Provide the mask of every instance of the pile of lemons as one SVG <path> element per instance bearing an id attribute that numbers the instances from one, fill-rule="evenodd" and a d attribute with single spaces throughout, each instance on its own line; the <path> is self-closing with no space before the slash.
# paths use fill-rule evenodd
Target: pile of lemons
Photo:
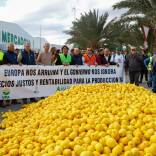
<path id="1" fill-rule="evenodd" d="M 63 92 L 58 92 L 54 95 L 47 98 L 36 103 L 25 106 L 23 109 L 15 112 L 8 112 L 3 115 L 4 119 L 0 125 L 0 156 L 77 156 L 156 156 L 156 95 L 143 88 L 128 84 L 97 84 L 95 85 L 87 85 L 77 86 Z"/>

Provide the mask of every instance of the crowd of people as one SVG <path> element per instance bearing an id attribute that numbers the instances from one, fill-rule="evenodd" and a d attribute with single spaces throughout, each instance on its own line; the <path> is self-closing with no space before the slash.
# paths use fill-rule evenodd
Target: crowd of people
<path id="1" fill-rule="evenodd" d="M 145 49 L 142 49 L 140 53 L 137 52 L 135 47 L 131 47 L 130 52 L 117 49 L 115 52 L 111 52 L 108 48 L 101 48 L 97 50 L 93 50 L 93 49 L 89 47 L 85 50 L 82 50 L 78 48 L 75 48 L 70 51 L 68 47 L 68 46 L 65 45 L 59 50 L 54 47 L 51 48 L 49 43 L 45 43 L 44 46 L 44 51 L 37 54 L 31 49 L 31 45 L 28 42 L 24 44 L 24 49 L 20 51 L 19 50 L 15 50 L 15 47 L 13 43 L 9 43 L 7 49 L 7 51 L 3 52 L 5 51 L 0 50 L 0 65 L 53 65 L 51 66 L 58 65 L 65 65 L 63 66 L 73 65 L 80 66 L 78 65 L 98 66 L 98 65 L 107 67 L 111 65 L 115 65 L 119 67 L 125 68 L 126 73 L 129 72 L 129 75 L 130 83 L 133 84 L 139 85 L 143 81 L 143 77 L 145 74 L 145 79 L 147 82 L 148 87 L 153 87 L 153 92 L 156 92 L 156 57 L 156 53 L 150 56 L 147 53 Z"/>

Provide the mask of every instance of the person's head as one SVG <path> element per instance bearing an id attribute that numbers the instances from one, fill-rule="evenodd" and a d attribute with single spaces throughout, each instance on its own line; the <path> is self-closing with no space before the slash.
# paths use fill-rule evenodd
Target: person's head
<path id="1" fill-rule="evenodd" d="M 29 42 L 27 42 L 24 44 L 24 48 L 28 53 L 31 49 L 31 46 Z"/>
<path id="2" fill-rule="evenodd" d="M 143 48 L 141 48 L 141 52 L 143 56 L 145 53 L 145 49 Z"/>
<path id="3" fill-rule="evenodd" d="M 56 47 L 52 47 L 50 51 L 52 54 L 57 53 L 57 51 Z"/>
<path id="4" fill-rule="evenodd" d="M 70 52 L 71 52 L 72 56 L 74 53 L 74 48 L 72 48 Z"/>
<path id="5" fill-rule="evenodd" d="M 156 56 L 156 51 L 154 51 L 153 54 L 154 55 Z"/>
<path id="6" fill-rule="evenodd" d="M 93 55 L 93 52 L 92 48 L 87 48 L 87 54 L 89 55 Z"/>
<path id="7" fill-rule="evenodd" d="M 18 55 L 20 51 L 20 49 L 16 48 L 15 51 L 16 54 Z"/>
<path id="8" fill-rule="evenodd" d="M 14 49 L 14 44 L 13 43 L 9 43 L 7 49 L 8 47 L 8 51 L 13 52 L 14 52 L 15 48 Z"/>
<path id="9" fill-rule="evenodd" d="M 49 52 L 50 46 L 50 45 L 47 41 L 44 45 L 44 50 L 45 52 Z"/>
<path id="10" fill-rule="evenodd" d="M 112 51 L 112 55 L 115 55 L 117 53 L 114 51 Z"/>
<path id="11" fill-rule="evenodd" d="M 104 52 L 103 48 L 100 48 L 99 50 L 99 54 L 102 55 L 104 54 Z"/>
<path id="12" fill-rule="evenodd" d="M 118 49 L 116 52 L 117 55 L 120 55 L 121 53 Z"/>
<path id="13" fill-rule="evenodd" d="M 60 49 L 57 49 L 56 52 L 56 54 L 60 54 L 61 50 L 60 52 Z"/>
<path id="14" fill-rule="evenodd" d="M 73 54 L 76 55 L 80 54 L 80 49 L 78 48 L 74 48 Z"/>
<path id="15" fill-rule="evenodd" d="M 131 47 L 131 52 L 132 56 L 134 54 L 136 54 L 136 48 L 135 47 Z"/>
<path id="16" fill-rule="evenodd" d="M 104 49 L 104 54 L 105 56 L 109 56 L 110 54 L 110 50 L 107 48 Z"/>
<path id="17" fill-rule="evenodd" d="M 128 53 L 128 51 L 126 49 L 124 52 L 124 55 L 127 55 Z"/>
<path id="18" fill-rule="evenodd" d="M 68 51 L 69 49 L 65 44 L 62 48 L 62 53 L 67 54 L 68 54 Z"/>
<path id="19" fill-rule="evenodd" d="M 54 52 L 53 54 L 52 52 L 51 58 L 52 62 L 56 60 L 58 56 L 58 54 Z"/>

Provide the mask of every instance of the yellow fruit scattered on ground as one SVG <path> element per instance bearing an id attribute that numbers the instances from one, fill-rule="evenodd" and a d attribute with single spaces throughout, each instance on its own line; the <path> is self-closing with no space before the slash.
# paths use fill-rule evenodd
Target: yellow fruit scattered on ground
<path id="1" fill-rule="evenodd" d="M 90 151 L 84 151 L 79 155 L 82 156 L 93 156 L 93 153 Z"/>
<path id="2" fill-rule="evenodd" d="M 76 86 L 62 92 L 57 92 L 56 94 L 38 102 L 26 105 L 21 110 L 13 112 L 7 112 L 2 115 L 3 119 L 0 125 L 0 156 L 77 156 L 156 156 L 156 95 L 148 90 L 147 90 L 142 87 L 138 87 L 128 84 L 96 84 L 94 85 L 84 85 Z"/>
<path id="3" fill-rule="evenodd" d="M 111 148 L 114 148 L 117 144 L 116 140 L 113 138 L 108 136 L 106 139 L 106 145 Z"/>

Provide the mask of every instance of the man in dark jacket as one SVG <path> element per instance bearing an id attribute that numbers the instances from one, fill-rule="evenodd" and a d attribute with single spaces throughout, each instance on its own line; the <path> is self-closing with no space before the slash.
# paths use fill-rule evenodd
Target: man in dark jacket
<path id="1" fill-rule="evenodd" d="M 24 51 L 23 49 L 21 53 L 19 53 L 18 57 L 18 61 L 20 64 L 27 65 L 35 65 L 36 64 L 35 59 L 35 55 L 33 51 L 31 49 L 30 43 L 29 42 L 25 43 L 24 47 Z"/>
<path id="2" fill-rule="evenodd" d="M 139 78 L 141 70 L 142 62 L 143 59 L 141 55 L 136 52 L 136 48 L 134 47 L 132 47 L 131 50 L 131 52 L 127 58 L 126 63 L 128 67 L 129 71 L 129 75 L 130 81 L 131 84 L 135 84 L 135 85 L 139 86 Z"/>
<path id="3" fill-rule="evenodd" d="M 15 53 L 14 44 L 13 43 L 9 43 L 8 46 L 8 48 L 5 54 L 4 55 L 4 64 L 15 65 L 19 64 L 18 63 L 17 58 L 17 54 Z"/>
<path id="4" fill-rule="evenodd" d="M 78 48 L 74 48 L 72 57 L 72 61 L 71 65 L 83 65 L 84 63 L 84 59 L 82 54 L 80 53 L 80 49 Z"/>
<path id="5" fill-rule="evenodd" d="M 104 55 L 101 54 L 100 57 L 100 61 L 101 65 L 105 65 L 107 67 L 110 65 L 117 65 L 117 63 L 113 62 L 111 62 L 111 58 L 110 51 L 108 48 L 105 48 L 104 51 Z"/>

